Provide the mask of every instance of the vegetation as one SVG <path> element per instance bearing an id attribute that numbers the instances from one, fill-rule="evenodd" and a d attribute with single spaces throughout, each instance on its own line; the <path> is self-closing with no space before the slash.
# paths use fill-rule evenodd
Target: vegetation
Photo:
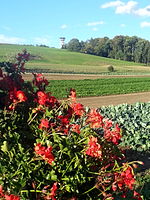
<path id="1" fill-rule="evenodd" d="M 150 103 L 137 103 L 132 105 L 124 104 L 116 106 L 112 106 L 104 107 L 99 108 L 99 111 L 104 117 L 109 118 L 116 123 L 118 123 L 124 132 L 123 133 L 122 141 L 121 145 L 125 147 L 130 147 L 134 150 L 141 151 L 149 151 L 150 153 Z"/>
<path id="2" fill-rule="evenodd" d="M 127 148 L 126 153 L 127 158 L 131 161 L 135 159 L 136 159 L 140 160 L 144 162 L 144 166 L 141 168 L 141 172 L 137 171 L 139 172 L 137 176 L 137 190 L 143 195 L 144 199 L 145 200 L 150 200 L 150 189 L 149 191 L 150 185 L 150 159 L 149 161 L 150 155 L 150 103 L 137 103 L 132 105 L 124 104 L 116 106 L 111 106 L 103 107 L 99 108 L 99 112 L 105 117 L 107 118 L 111 118 L 113 122 L 118 123 L 121 128 L 122 128 L 123 132 L 122 142 L 119 144 L 125 148 L 126 150 Z"/>
<path id="3" fill-rule="evenodd" d="M 111 65 L 108 66 L 108 71 L 110 72 L 114 72 L 115 70 L 113 66 Z"/>
<path id="4" fill-rule="evenodd" d="M 91 39 L 84 42 L 82 40 L 80 43 L 78 39 L 73 39 L 65 46 L 68 50 L 80 52 L 95 55 L 104 57 L 117 59 L 121 60 L 137 62 L 141 63 L 145 63 L 147 66 L 150 62 L 150 42 L 147 40 L 142 39 L 135 36 L 132 37 L 120 35 L 119 36 L 115 36 L 113 39 L 109 39 L 108 37 Z"/>
<path id="5" fill-rule="evenodd" d="M 52 95 L 56 96 L 58 98 L 66 98 L 66 91 L 70 88 L 75 88 L 77 92 L 78 97 L 93 96 L 99 96 L 117 94 L 124 94 L 138 92 L 150 91 L 150 77 L 141 77 L 139 78 L 105 78 L 92 80 L 88 79 L 82 80 L 52 80 L 51 79 L 50 84 L 47 88 L 47 91 L 51 91 Z"/>
<path id="6" fill-rule="evenodd" d="M 96 109 L 85 110 L 84 106 L 76 101 L 76 93 L 74 89 L 71 89 L 68 101 L 61 103 L 52 95 L 44 91 L 49 82 L 40 74 L 34 74 L 33 82 L 25 82 L 22 78 L 22 74 L 25 70 L 24 66 L 30 55 L 25 51 L 17 55 L 15 63 L 5 62 L 0 63 L 0 99 L 1 103 L 0 116 L 0 200 L 29 200 L 33 199 L 37 200 L 48 199 L 54 200 L 58 199 L 63 200 L 83 200 L 106 200 L 121 199 L 125 198 L 129 200 L 133 199 L 142 200 L 141 196 L 135 189 L 136 181 L 134 172 L 138 165 L 143 163 L 139 161 L 135 161 L 127 162 L 123 153 L 118 144 L 121 138 L 121 131 L 118 125 L 100 115 Z M 5 69 L 5 74 L 2 70 Z"/>
<path id="7" fill-rule="evenodd" d="M 100 74 L 105 73 L 109 74 L 108 70 L 108 66 L 111 65 L 114 67 L 115 71 L 114 73 L 118 74 L 123 73 L 127 74 L 140 73 L 138 74 L 145 73 L 150 73 L 150 68 L 141 64 L 137 63 L 107 58 L 92 55 L 77 53 L 79 52 L 71 52 L 67 50 L 63 49 L 48 48 L 42 47 L 38 47 L 26 45 L 8 45 L 0 44 L 0 61 L 6 61 L 13 59 L 15 55 L 23 49 L 27 49 L 28 53 L 29 51 L 31 55 L 31 59 L 32 60 L 27 63 L 27 68 L 36 71 L 36 69 L 40 70 L 42 71 L 38 71 L 38 73 L 42 72 L 46 72 L 77 73 L 87 73 Z"/>

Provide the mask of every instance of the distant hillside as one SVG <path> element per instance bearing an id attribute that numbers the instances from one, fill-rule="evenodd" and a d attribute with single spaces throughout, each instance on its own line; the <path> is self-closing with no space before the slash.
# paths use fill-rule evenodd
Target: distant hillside
<path id="1" fill-rule="evenodd" d="M 145 66 L 138 63 L 123 61 L 112 59 L 96 56 L 81 53 L 73 52 L 68 51 L 68 50 L 52 48 L 42 47 L 38 47 L 27 45 L 16 45 L 4 44 L 0 44 L 0 61 L 6 61 L 10 60 L 18 53 L 25 49 L 31 54 L 31 60 L 27 63 L 26 68 L 31 69 L 44 69 L 49 71 L 50 72 L 63 72 L 68 73 L 66 72 L 75 73 L 108 73 L 108 66 L 112 65 L 114 67 L 115 73 L 150 73 L 150 68 Z"/>

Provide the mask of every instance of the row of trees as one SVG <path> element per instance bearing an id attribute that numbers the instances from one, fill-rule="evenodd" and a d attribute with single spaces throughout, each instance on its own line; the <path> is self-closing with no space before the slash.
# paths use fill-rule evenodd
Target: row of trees
<path id="1" fill-rule="evenodd" d="M 117 59 L 121 60 L 130 61 L 148 64 L 150 63 L 150 42 L 147 40 L 140 38 L 136 36 L 131 36 L 133 37 L 120 35 L 119 36 L 115 36 L 113 39 L 109 39 L 108 37 L 91 39 L 86 41 L 81 41 L 81 42 L 77 39 L 75 38 L 70 40 L 66 46 L 67 50 L 73 51 L 90 54 L 104 57 Z"/>

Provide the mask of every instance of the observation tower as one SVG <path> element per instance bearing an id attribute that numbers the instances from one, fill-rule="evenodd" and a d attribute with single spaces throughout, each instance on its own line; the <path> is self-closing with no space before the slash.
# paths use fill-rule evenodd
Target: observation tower
<path id="1" fill-rule="evenodd" d="M 63 48 L 65 43 L 65 37 L 61 37 L 59 38 L 60 40 L 61 48 Z"/>

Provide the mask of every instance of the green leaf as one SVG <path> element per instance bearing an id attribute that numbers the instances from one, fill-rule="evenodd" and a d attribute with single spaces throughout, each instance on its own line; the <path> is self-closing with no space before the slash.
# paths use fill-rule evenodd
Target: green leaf
<path id="1" fill-rule="evenodd" d="M 8 145 L 7 141 L 4 141 L 2 147 L 1 145 L 1 149 L 3 152 L 7 152 L 8 150 Z"/>

